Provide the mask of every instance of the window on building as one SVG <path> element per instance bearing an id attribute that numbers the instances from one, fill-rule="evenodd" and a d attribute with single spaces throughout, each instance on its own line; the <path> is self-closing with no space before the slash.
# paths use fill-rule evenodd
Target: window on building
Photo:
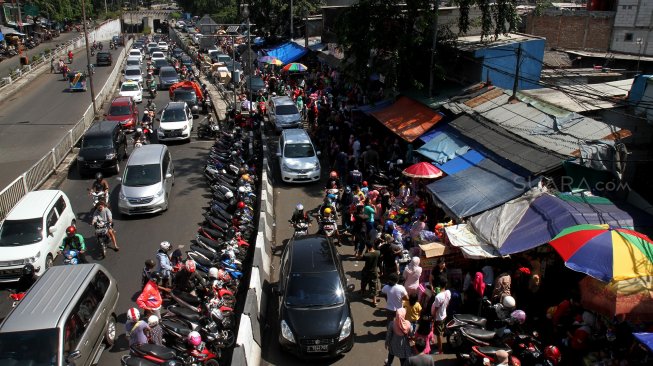
<path id="1" fill-rule="evenodd" d="M 633 33 L 625 33 L 624 40 L 624 41 L 628 42 L 632 42 L 633 40 Z"/>

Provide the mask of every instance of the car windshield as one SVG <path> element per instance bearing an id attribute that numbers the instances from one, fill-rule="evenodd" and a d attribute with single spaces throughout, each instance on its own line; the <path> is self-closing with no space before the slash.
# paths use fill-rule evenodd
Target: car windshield
<path id="1" fill-rule="evenodd" d="M 58 337 L 56 329 L 41 329 L 19 332 L 8 332 L 0 333 L 0 364 L 5 365 L 21 365 L 44 366 L 58 365 Z M 38 352 L 35 352 L 33 345 L 38 345 Z"/>
<path id="2" fill-rule="evenodd" d="M 194 91 L 186 90 L 181 90 L 177 89 L 174 93 L 174 100 L 177 101 L 181 101 L 192 102 L 196 101 L 196 95 Z"/>
<path id="3" fill-rule="evenodd" d="M 141 63 L 137 60 L 132 59 L 128 59 L 126 63 L 127 65 L 132 66 L 139 66 L 140 64 Z"/>
<path id="4" fill-rule="evenodd" d="M 180 108 L 176 108 L 172 109 L 168 109 L 164 110 L 161 117 L 160 122 L 164 123 L 167 122 L 175 122 L 186 121 L 187 119 L 186 115 L 185 114 L 185 110 Z"/>
<path id="5" fill-rule="evenodd" d="M 139 69 L 126 69 L 125 71 L 125 75 L 132 76 L 136 76 L 141 75 L 141 70 Z"/>
<path id="6" fill-rule="evenodd" d="M 278 115 L 290 115 L 297 114 L 299 113 L 296 106 L 294 105 L 280 105 L 275 108 L 275 113 Z"/>
<path id="7" fill-rule="evenodd" d="M 154 52 L 152 55 L 153 58 L 163 58 L 165 57 L 163 53 L 159 52 Z"/>
<path id="8" fill-rule="evenodd" d="M 127 92 L 134 91 L 138 91 L 139 89 L 138 85 L 137 84 L 125 83 L 121 86 L 121 91 L 129 91 Z"/>
<path id="9" fill-rule="evenodd" d="M 160 76 L 166 78 L 168 78 L 179 77 L 174 69 L 169 69 L 167 70 L 161 70 L 160 72 Z"/>
<path id="10" fill-rule="evenodd" d="M 129 55 L 132 56 L 140 57 L 141 55 L 142 54 L 138 51 L 130 51 Z"/>
<path id="11" fill-rule="evenodd" d="M 82 142 L 82 148 L 110 148 L 113 146 L 111 138 L 107 136 L 85 136 Z"/>
<path id="12" fill-rule="evenodd" d="M 161 181 L 161 173 L 159 164 L 148 164 L 144 165 L 127 165 L 122 183 L 126 187 L 137 187 L 153 185 Z"/>
<path id="13" fill-rule="evenodd" d="M 155 66 L 161 68 L 159 67 L 167 66 L 168 64 L 168 62 L 164 59 L 156 59 L 154 62 L 154 64 Z"/>
<path id="14" fill-rule="evenodd" d="M 287 158 L 298 158 L 313 157 L 315 154 L 313 147 L 310 143 L 299 143 L 295 144 L 288 144 L 285 146 L 284 157 Z"/>
<path id="15" fill-rule="evenodd" d="M 110 108 L 110 109 L 108 114 L 112 116 L 120 116 L 129 115 L 130 111 L 129 106 L 125 105 L 119 105 L 121 106 L 113 105 Z"/>
<path id="16" fill-rule="evenodd" d="M 5 220 L 0 229 L 0 246 L 17 246 L 33 244 L 41 241 L 43 237 L 43 226 L 41 218 L 34 218 L 36 219 L 14 220 Z M 0 343 L 1 348 L 2 343 Z"/>
<path id="17" fill-rule="evenodd" d="M 285 299 L 286 305 L 290 307 L 308 307 L 331 306 L 338 305 L 344 303 L 344 292 L 342 288 L 339 276 L 337 271 L 314 273 L 291 273 L 286 292 Z"/>

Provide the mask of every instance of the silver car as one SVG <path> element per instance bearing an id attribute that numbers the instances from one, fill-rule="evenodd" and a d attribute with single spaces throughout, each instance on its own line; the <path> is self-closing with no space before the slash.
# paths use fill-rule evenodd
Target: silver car
<path id="1" fill-rule="evenodd" d="M 140 67 L 138 66 L 126 66 L 123 72 L 124 78 L 126 80 L 130 80 L 135 81 L 141 83 L 143 82 L 143 73 Z"/>
<path id="2" fill-rule="evenodd" d="M 156 213 L 167 210 L 169 205 L 169 197 L 174 181 L 174 168 L 170 153 L 166 145 L 152 144 L 137 148 L 131 154 L 126 166 L 122 177 L 118 204 L 120 213 L 127 215 Z"/>
<path id="3" fill-rule="evenodd" d="M 269 106 L 267 111 L 270 123 L 272 123 L 276 131 L 280 133 L 283 129 L 290 128 L 302 128 L 302 117 L 294 101 L 289 96 L 280 96 L 278 97 L 273 97 L 270 101 Z"/>

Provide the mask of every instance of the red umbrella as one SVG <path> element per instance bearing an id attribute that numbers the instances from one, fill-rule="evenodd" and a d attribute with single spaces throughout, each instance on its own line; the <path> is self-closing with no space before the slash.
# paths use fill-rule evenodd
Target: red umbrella
<path id="1" fill-rule="evenodd" d="M 418 178 L 433 179 L 438 178 L 443 176 L 444 174 L 440 169 L 436 167 L 432 164 L 427 162 L 419 162 L 421 163 L 414 164 L 404 169 L 402 173 L 406 176 L 414 178 Z"/>

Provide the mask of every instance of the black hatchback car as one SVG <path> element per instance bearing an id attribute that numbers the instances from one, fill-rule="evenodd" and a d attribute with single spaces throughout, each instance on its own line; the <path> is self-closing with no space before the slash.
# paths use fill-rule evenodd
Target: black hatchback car
<path id="1" fill-rule="evenodd" d="M 286 246 L 281 258 L 281 269 L 279 284 L 273 288 L 273 293 L 279 296 L 279 343 L 283 349 L 302 358 L 316 358 L 335 357 L 351 350 L 354 342 L 354 324 L 347 294 L 353 290 L 353 285 L 348 285 L 338 253 L 331 242 L 323 235 L 309 235 L 291 239 Z"/>
<path id="2" fill-rule="evenodd" d="M 82 138 L 81 147 L 78 154 L 77 161 L 78 173 L 82 176 L 91 171 L 110 170 L 117 174 L 119 173 L 119 164 L 126 156 L 126 138 L 119 121 L 98 121 L 91 125 Z"/>
<path id="3" fill-rule="evenodd" d="M 97 53 L 96 58 L 96 65 L 99 66 L 108 66 L 112 65 L 112 56 L 110 52 L 106 51 L 102 51 Z"/>

